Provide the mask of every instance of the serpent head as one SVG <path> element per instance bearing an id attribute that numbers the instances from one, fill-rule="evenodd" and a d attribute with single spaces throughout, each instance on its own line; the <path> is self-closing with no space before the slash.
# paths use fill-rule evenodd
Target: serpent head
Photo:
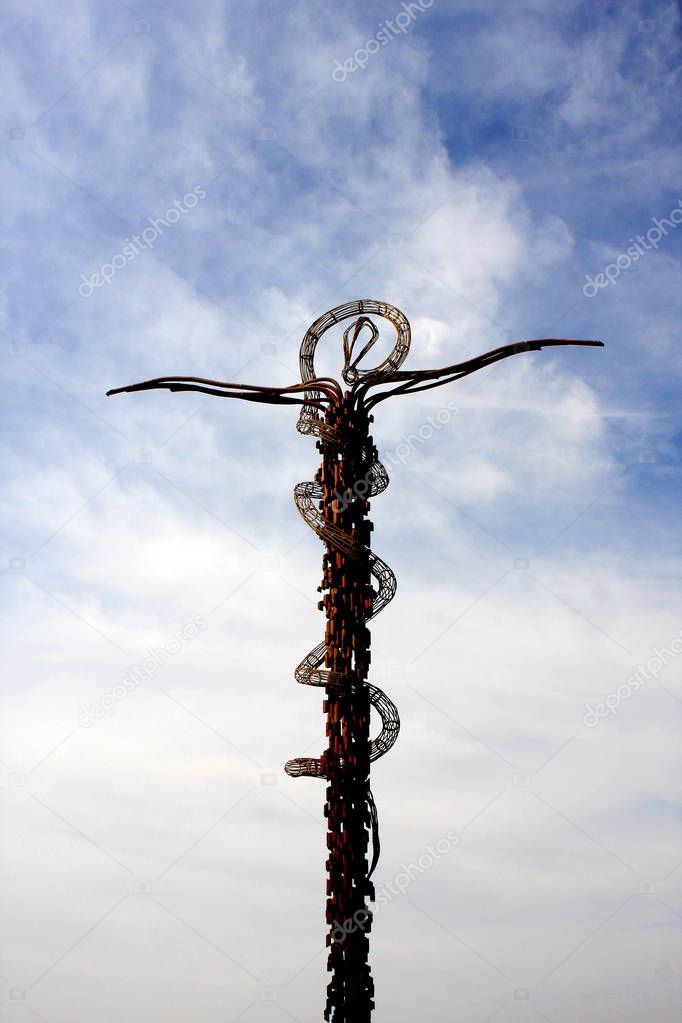
<path id="1" fill-rule="evenodd" d="M 358 364 L 375 344 L 379 336 L 379 332 L 373 321 L 369 317 L 362 315 L 343 332 L 344 365 L 342 375 L 346 383 L 353 384 L 363 373 L 356 368 Z M 353 358 L 354 354 L 362 333 L 365 327 L 369 328 L 370 336 L 357 356 Z"/>

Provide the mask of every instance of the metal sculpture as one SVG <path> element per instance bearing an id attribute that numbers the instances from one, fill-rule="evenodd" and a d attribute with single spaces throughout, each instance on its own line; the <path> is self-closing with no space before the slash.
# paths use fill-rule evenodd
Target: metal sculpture
<path id="1" fill-rule="evenodd" d="M 329 980 L 324 1018 L 335 1023 L 369 1023 L 374 1003 L 374 987 L 368 960 L 372 914 L 367 905 L 375 897 L 371 877 L 379 856 L 378 816 L 370 788 L 370 764 L 388 752 L 397 740 L 400 724 L 397 709 L 386 693 L 368 681 L 370 661 L 370 621 L 392 600 L 396 590 L 395 574 L 370 547 L 369 499 L 385 491 L 389 481 L 370 434 L 371 410 L 386 398 L 418 392 L 449 383 L 517 353 L 564 345 L 602 346 L 602 342 L 549 338 L 506 345 L 469 360 L 440 369 L 416 371 L 400 370 L 410 348 L 410 327 L 405 315 L 388 303 L 365 299 L 338 306 L 317 319 L 305 334 L 300 351 L 301 382 L 284 388 L 220 382 L 196 377 L 164 377 L 112 390 L 108 394 L 154 389 L 190 391 L 271 404 L 300 404 L 298 431 L 315 438 L 323 459 L 314 481 L 299 483 L 294 492 L 296 507 L 306 523 L 325 544 L 320 607 L 326 614 L 325 638 L 303 659 L 294 672 L 297 683 L 323 688 L 328 746 L 319 758 L 301 757 L 288 761 L 284 768 L 290 777 L 308 776 L 326 779 L 327 859 L 327 902 L 326 909 Z M 336 379 L 315 375 L 315 351 L 325 332 L 350 318 L 353 322 L 343 331 L 343 388 Z M 360 365 L 380 338 L 373 316 L 390 322 L 396 334 L 392 350 L 378 366 L 365 370 Z M 382 727 L 376 739 L 370 739 L 370 708 L 378 713 Z"/>

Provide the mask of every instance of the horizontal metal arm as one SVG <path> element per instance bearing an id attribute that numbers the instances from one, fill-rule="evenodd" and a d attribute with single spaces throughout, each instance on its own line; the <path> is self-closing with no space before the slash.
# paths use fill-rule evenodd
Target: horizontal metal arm
<path id="1" fill-rule="evenodd" d="M 365 403 L 368 409 L 390 396 L 413 393 L 446 384 L 477 371 L 505 358 L 528 351 L 537 351 L 547 347 L 572 346 L 605 347 L 601 340 L 589 340 L 546 338 L 547 339 L 526 340 L 497 348 L 468 360 L 438 369 L 417 371 L 397 371 L 387 383 L 401 382 L 398 387 L 376 394 Z"/>
<path id="2" fill-rule="evenodd" d="M 188 376 L 171 376 L 157 378 L 126 386 L 109 390 L 107 396 L 124 393 L 155 389 L 166 389 L 172 391 L 194 391 L 218 396 L 272 404 L 308 404 L 321 407 L 326 400 L 333 400 L 341 395 L 337 382 L 329 378 L 316 379 L 307 384 L 298 384 L 287 387 L 272 387 L 232 383 Z M 312 390 L 320 392 L 317 398 L 306 398 L 306 393 Z M 299 393 L 302 397 L 293 397 Z"/>

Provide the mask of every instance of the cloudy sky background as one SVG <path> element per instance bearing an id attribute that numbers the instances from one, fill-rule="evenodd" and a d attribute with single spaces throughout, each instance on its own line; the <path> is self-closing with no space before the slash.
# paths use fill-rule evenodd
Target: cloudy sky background
<path id="1" fill-rule="evenodd" d="M 386 456 L 450 400 L 458 410 L 448 424 L 391 471 L 391 488 L 373 503 L 375 549 L 398 574 L 398 597 L 374 625 L 373 679 L 398 703 L 404 727 L 397 747 L 373 772 L 384 846 L 376 881 L 387 883 L 451 830 L 459 843 L 376 914 L 373 955 L 378 1021 L 670 1023 L 678 1018 L 680 885 L 678 736 L 681 662 L 673 662 L 594 728 L 584 725 L 585 703 L 597 704 L 679 633 L 680 357 L 680 227 L 588 299 L 582 287 L 679 204 L 679 19 L 673 4 L 444 3 L 415 14 L 406 30 L 339 82 L 331 74 L 402 10 L 397 4 L 115 2 L 6 2 L 0 15 L 3 224 L 3 647 L 8 657 L 3 693 L 3 874 L 2 1023 L 319 1020 L 325 981 L 323 786 L 283 775 L 284 760 L 323 748 L 320 694 L 294 685 L 292 668 L 323 634 L 315 602 L 322 546 L 299 520 L 290 493 L 318 464 L 313 442 L 295 433 L 295 411 L 164 392 L 105 399 L 106 389 L 155 375 L 189 373 L 243 382 L 291 384 L 304 328 L 325 309 L 355 297 L 379 297 L 400 306 L 412 323 L 411 368 L 445 364 L 518 339 L 551 335 L 604 338 L 608 348 L 525 354 L 446 389 L 379 406 L 374 437 Z M 199 614 L 207 624 L 178 654 L 87 728 L 80 707 L 91 706 Z M 195 187 L 207 196 L 91 295 L 81 284 Z"/>

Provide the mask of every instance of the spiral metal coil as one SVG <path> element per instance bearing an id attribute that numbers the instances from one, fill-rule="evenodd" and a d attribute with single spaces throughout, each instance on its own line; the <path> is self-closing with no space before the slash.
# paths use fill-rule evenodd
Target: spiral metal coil
<path id="1" fill-rule="evenodd" d="M 343 375 L 346 382 L 352 386 L 377 383 L 392 378 L 406 357 L 410 346 L 410 327 L 406 317 L 395 307 L 387 303 L 373 300 L 362 300 L 345 304 L 327 312 L 312 324 L 303 339 L 300 352 L 301 379 L 304 384 L 319 382 L 314 366 L 315 350 L 324 333 L 336 324 L 350 318 L 360 317 L 344 331 L 343 343 L 345 361 Z M 316 480 L 299 483 L 294 490 L 295 503 L 303 520 L 330 549 L 358 561 L 365 559 L 376 582 L 376 593 L 365 621 L 373 619 L 394 598 L 397 583 L 394 573 L 383 560 L 356 541 L 349 532 L 329 522 L 320 510 L 324 495 L 322 483 Z M 377 686 L 366 682 L 371 704 L 382 720 L 379 735 L 371 741 L 369 758 L 372 763 L 386 754 L 396 742 L 400 727 L 398 710 L 388 696 Z M 296 681 L 302 685 L 341 689 L 353 684 L 346 677 L 322 666 L 327 658 L 328 643 L 322 642 L 312 649 L 297 667 L 294 674 Z M 306 394 L 297 425 L 299 433 L 315 437 L 329 447 L 340 449 L 344 438 L 320 416 L 318 403 L 321 393 L 313 386 Z M 396 337 L 392 350 L 378 367 L 363 371 L 356 366 L 378 339 L 378 329 L 369 317 L 373 314 L 388 320 L 395 329 Z M 369 440 L 362 446 L 361 475 L 365 485 L 362 496 L 373 497 L 387 489 L 389 478 Z M 292 777 L 328 777 L 323 758 L 299 757 L 286 762 L 285 772 Z M 373 827 L 376 858 L 379 837 Z M 369 339 L 363 339 L 364 330 L 369 330 Z M 372 806 L 372 819 L 376 820 L 376 810 Z"/>
<path id="2" fill-rule="evenodd" d="M 366 620 L 371 620 L 394 598 L 397 584 L 394 573 L 383 560 L 354 541 L 350 534 L 326 521 L 318 508 L 324 494 L 322 485 L 316 481 L 308 481 L 297 484 L 294 493 L 297 509 L 305 522 L 330 549 L 339 551 L 356 560 L 367 558 L 371 573 L 377 584 L 377 592 Z M 367 683 L 371 704 L 381 717 L 381 731 L 370 743 L 370 762 L 375 761 L 387 753 L 396 742 L 400 727 L 398 710 L 388 696 L 377 686 Z M 347 678 L 322 667 L 326 659 L 328 643 L 322 642 L 312 649 L 295 669 L 294 678 L 302 685 L 330 688 L 349 686 Z M 365 448 L 366 479 L 368 484 L 368 496 L 375 496 L 383 492 L 389 484 L 388 476 L 382 464 Z M 285 764 L 285 772 L 292 777 L 327 777 L 322 758 L 293 758 Z M 305 418 L 302 432 L 315 435 L 331 444 L 339 442 L 333 429 L 328 429 L 321 420 Z"/>

